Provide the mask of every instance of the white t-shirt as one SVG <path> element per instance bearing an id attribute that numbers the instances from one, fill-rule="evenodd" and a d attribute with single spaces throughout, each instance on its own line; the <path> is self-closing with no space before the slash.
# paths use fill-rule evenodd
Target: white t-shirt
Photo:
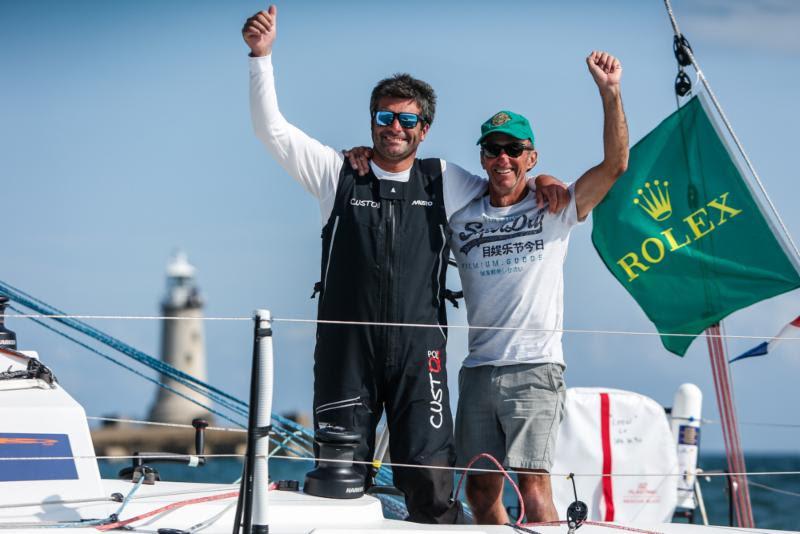
<path id="1" fill-rule="evenodd" d="M 344 164 L 343 153 L 317 141 L 288 122 L 280 113 L 275 88 L 273 67 L 270 56 L 250 58 L 250 106 L 253 125 L 257 136 L 280 165 L 311 194 L 319 200 L 322 224 L 327 221 L 332 211 L 340 172 Z M 454 164 L 440 160 L 443 177 L 443 192 L 445 209 L 448 218 L 487 188 L 487 179 L 473 174 Z M 403 172 L 395 173 L 387 172 L 370 162 L 372 170 L 379 180 L 409 181 L 410 168 Z"/>
<path id="2" fill-rule="evenodd" d="M 450 245 L 457 261 L 466 303 L 469 325 L 469 354 L 463 364 L 468 367 L 483 365 L 506 365 L 522 363 L 564 363 L 560 330 L 563 326 L 563 265 L 566 256 L 570 231 L 578 222 L 573 184 L 570 188 L 570 204 L 556 215 L 547 211 L 547 207 L 537 208 L 534 194 L 530 191 L 522 201 L 511 206 L 499 208 L 491 206 L 488 194 L 472 201 L 450 219 Z M 530 330 L 490 330 L 475 328 L 480 326 L 501 327 L 522 327 Z"/>

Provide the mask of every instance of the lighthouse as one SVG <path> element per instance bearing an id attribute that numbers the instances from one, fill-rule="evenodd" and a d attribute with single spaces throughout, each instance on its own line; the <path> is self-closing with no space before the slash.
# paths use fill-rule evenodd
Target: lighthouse
<path id="1" fill-rule="evenodd" d="M 161 354 L 162 361 L 202 381 L 206 380 L 206 362 L 202 315 L 203 311 L 203 302 L 195 281 L 195 268 L 188 261 L 186 254 L 180 251 L 175 253 L 168 263 L 166 271 L 167 279 L 166 293 L 161 305 L 162 316 L 180 319 L 162 319 Z M 202 407 L 164 388 L 159 388 L 156 399 L 150 411 L 149 419 L 153 421 L 188 424 L 195 418 L 209 419 L 209 413 Z M 161 383 L 204 405 L 210 404 L 207 397 L 184 386 L 173 379 L 162 374 Z"/>

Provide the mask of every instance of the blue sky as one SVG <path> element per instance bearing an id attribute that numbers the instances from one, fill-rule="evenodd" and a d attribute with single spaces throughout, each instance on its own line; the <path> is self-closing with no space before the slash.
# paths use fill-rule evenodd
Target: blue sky
<path id="1" fill-rule="evenodd" d="M 277 317 L 314 318 L 315 302 L 308 299 L 319 269 L 319 212 L 315 201 L 272 162 L 253 135 L 248 112 L 247 51 L 239 32 L 245 18 L 267 4 L 238 1 L 6 1 L 0 3 L 0 154 L 5 260 L 0 263 L 0 278 L 72 313 L 152 315 L 163 293 L 165 263 L 176 246 L 186 250 L 197 269 L 209 316 L 247 316 L 257 307 L 269 307 Z M 601 105 L 583 59 L 594 48 L 618 54 L 624 66 L 623 95 L 633 143 L 676 108 L 672 88 L 675 71 L 670 24 L 661 0 L 605 2 L 421 2 L 316 2 L 297 0 L 279 5 L 279 36 L 273 53 L 281 108 L 289 120 L 330 146 L 344 148 L 369 142 L 368 97 L 377 79 L 404 70 L 430 82 L 440 95 L 437 118 L 420 154 L 442 157 L 479 171 L 474 143 L 481 122 L 500 108 L 515 110 L 531 118 L 540 154 L 538 169 L 571 181 L 602 158 Z M 685 0 L 673 3 L 682 28 L 789 229 L 796 235 L 800 216 L 794 204 L 800 63 L 800 7 L 793 1 Z M 693 381 L 705 392 L 704 416 L 719 420 L 704 340 L 697 340 L 683 360 L 666 352 L 656 337 L 566 333 L 567 382 L 572 386 L 600 385 L 643 392 L 667 406 L 680 383 Z M 744 446 L 751 450 L 795 450 L 799 429 L 751 425 L 756 422 L 800 424 L 790 408 L 800 402 L 795 380 L 800 370 L 800 351 L 794 341 L 768 357 L 740 362 L 732 367 Z M 36 348 L 91 416 L 112 413 L 145 416 L 155 387 L 23 320 L 11 320 L 23 348 Z M 566 267 L 565 328 L 654 332 L 642 312 L 607 271 L 590 245 L 591 222 L 574 231 Z M 308 410 L 311 399 L 313 326 L 276 325 L 276 410 Z M 249 323 L 206 323 L 210 378 L 216 385 L 245 398 L 251 346 Z M 771 336 L 800 312 L 800 296 L 794 292 L 739 312 L 725 322 L 729 334 Z M 95 325 L 157 356 L 159 324 L 139 321 L 95 321 Z M 464 331 L 453 331 L 449 351 L 451 379 L 466 351 Z M 705 449 L 722 449 L 720 425 L 707 425 L 703 437 Z M 731 355 L 749 349 L 757 341 L 729 340 Z M 465 325 L 465 314 L 450 312 L 450 323 Z"/>

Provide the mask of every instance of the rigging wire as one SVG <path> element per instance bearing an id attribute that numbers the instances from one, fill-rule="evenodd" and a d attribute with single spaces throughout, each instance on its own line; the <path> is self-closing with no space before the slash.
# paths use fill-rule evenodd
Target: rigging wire
<path id="1" fill-rule="evenodd" d="M 170 427 L 193 429 L 193 425 L 174 423 L 166 423 L 144 420 L 95 416 L 86 416 L 90 420 L 105 421 L 130 424 L 147 425 Z M 800 424 L 788 423 L 757 422 L 747 421 L 742 421 L 738 424 L 742 426 L 753 426 L 777 428 L 800 428 Z M 219 431 L 241 433 L 246 433 L 245 429 L 239 428 L 212 426 L 206 428 L 207 431 Z M 713 425 L 720 424 L 719 420 L 702 418 L 700 421 L 703 425 Z M 693 420 L 690 418 L 670 417 L 674 420 Z"/>
<path id="2" fill-rule="evenodd" d="M 133 419 L 98 416 L 86 416 L 87 420 L 105 421 L 109 422 L 131 424 L 156 426 L 189 429 L 195 429 L 191 424 L 170 423 Z M 245 433 L 248 431 L 244 428 L 220 427 L 216 426 L 207 426 L 204 431 L 219 431 L 239 433 Z"/>
<path id="3" fill-rule="evenodd" d="M 148 376 L 110 356 L 67 334 L 37 319 L 32 319 L 34 323 L 38 324 L 43 327 L 90 351 L 115 364 L 130 372 L 175 394 L 213 414 L 243 428 L 247 425 L 243 423 L 231 418 L 224 414 L 215 410 L 211 407 L 204 404 L 179 391 Z M 16 310 L 13 305 L 9 305 L 10 308 Z"/>
<path id="4" fill-rule="evenodd" d="M 246 403 L 224 392 L 141 351 L 79 320 L 61 317 L 54 320 L 82 333 L 160 372 L 165 375 L 185 383 L 192 383 L 234 403 L 246 408 Z M 59 315 L 66 316 L 66 313 L 16 288 L 5 282 L 0 281 L 0 291 L 8 296 L 19 304 L 25 307 L 47 315 Z"/>
<path id="5" fill-rule="evenodd" d="M 758 483 L 748 480 L 748 485 L 759 488 L 776 493 L 784 495 L 796 497 L 800 498 L 800 493 L 790 491 L 772 487 L 767 485 Z"/>
<path id="6" fill-rule="evenodd" d="M 0 290 L 6 293 L 23 306 L 36 310 L 39 314 L 25 314 L 19 313 L 16 317 L 33 319 L 36 323 L 56 332 L 70 340 L 160 386 L 179 394 L 164 384 L 153 380 L 89 346 L 41 322 L 41 318 L 49 318 L 57 321 L 113 348 L 149 367 L 206 396 L 239 415 L 247 415 L 247 403 L 224 392 L 136 349 L 80 321 L 75 318 L 92 318 L 156 320 L 184 320 L 189 318 L 180 318 L 157 316 L 81 316 L 69 315 L 26 293 L 0 281 Z M 282 448 L 299 456 L 303 454 L 290 447 L 290 443 L 299 445 L 309 453 L 312 447 L 313 434 L 302 425 L 276 414 L 272 414 L 275 424 L 276 433 L 282 433 L 281 441 L 270 436 L 270 440 L 279 447 L 273 454 Z M 307 319 L 273 318 L 273 322 L 298 323 L 320 323 L 420 327 L 438 328 L 440 325 L 317 320 Z M 655 332 L 642 332 L 560 329 L 558 331 L 570 333 L 619 334 L 626 335 L 663 335 Z M 376 477 L 379 483 L 389 482 L 392 477 L 387 468 L 393 464 L 384 463 Z M 708 336 L 715 338 L 765 339 L 773 336 L 739 336 L 719 334 Z M 478 327 L 472 328 L 502 330 L 551 330 L 520 327 Z M 251 320 L 251 318 L 229 317 L 217 317 L 213 318 L 190 318 L 197 320 Z M 225 416 L 200 405 L 219 416 L 238 425 L 244 425 Z M 697 334 L 668 334 L 675 336 L 694 336 Z M 451 326 L 449 328 L 470 328 L 465 325 Z M 18 308 L 11 308 L 18 312 Z"/>
<path id="7" fill-rule="evenodd" d="M 492 326 L 448 324 L 447 329 L 459 329 L 542 332 L 553 333 L 603 335 L 653 336 L 664 337 L 698 337 L 702 333 L 668 333 L 618 330 L 578 329 L 556 328 L 537 328 L 521 326 Z M 116 320 L 197 320 L 238 321 L 246 318 L 237 317 L 226 317 L 206 318 L 202 317 L 180 318 L 164 316 L 129 316 L 107 315 L 52 315 L 30 314 L 11 314 L 5 316 L 11 318 L 39 319 L 43 318 L 54 319 L 77 318 L 97 320 L 109 319 Z M 441 328 L 440 324 L 418 323 L 405 323 L 362 321 L 345 321 L 278 317 L 273 317 L 272 322 L 307 324 L 325 324 L 363 326 L 376 326 L 426 328 Z M 705 336 L 716 339 L 769 340 L 773 338 L 774 334 L 762 335 L 710 334 L 706 333 Z M 800 341 L 800 337 L 782 337 L 780 341 Z"/>
<path id="8" fill-rule="evenodd" d="M 35 323 L 102 357 L 142 378 L 159 386 L 195 404 L 211 413 L 236 425 L 243 429 L 246 425 L 202 403 L 163 383 L 151 378 L 114 358 L 59 330 L 36 319 L 32 319 Z M 278 438 L 270 436 L 270 441 L 278 447 L 276 450 L 284 449 L 296 454 L 301 454 L 310 452 L 312 444 L 302 431 L 297 429 L 288 430 L 284 428 L 286 420 L 280 417 L 273 428 Z M 290 446 L 290 442 L 302 446 L 303 450 L 299 451 Z M 150 424 L 171 425 L 167 423 L 154 423 Z M 191 383 L 184 386 L 191 387 Z M 191 425 L 184 425 L 192 428 Z M 301 429 L 306 430 L 301 425 Z M 16 310 L 13 306 L 9 307 Z"/>
<path id="9" fill-rule="evenodd" d="M 140 363 L 169 377 L 188 388 L 207 397 L 240 416 L 247 416 L 247 403 L 223 391 L 180 371 L 174 367 L 112 337 L 80 321 L 73 320 L 71 316 L 40 300 L 0 280 L 0 290 L 21 305 L 39 311 L 45 310 L 44 315 L 53 315 L 53 319 L 68 327 L 72 328 L 132 358 Z M 40 321 L 36 318 L 32 318 L 36 323 L 113 362 L 141 377 L 185 398 L 185 396 L 159 381 L 154 380 L 90 346 Z M 277 414 L 272 414 L 273 419 L 278 423 L 277 429 L 287 435 L 295 434 L 306 439 L 305 447 L 308 447 L 313 436 L 305 427 Z M 237 425 L 244 427 L 242 423 L 191 399 L 188 400 Z M 232 404 L 228 399 L 240 405 Z M 286 444 L 287 450 L 293 450 Z M 273 440 L 276 444 L 281 442 Z M 16 311 L 20 311 L 16 308 L 12 307 Z"/>
<path id="10" fill-rule="evenodd" d="M 464 471 L 478 473 L 501 473 L 505 472 L 515 474 L 519 473 L 537 476 L 556 477 L 566 477 L 571 474 L 576 478 L 653 477 L 686 477 L 687 472 L 665 473 L 582 473 L 534 472 L 516 470 L 512 468 L 497 469 L 456 467 L 437 465 L 411 464 L 395 462 L 383 462 L 384 466 L 418 469 L 438 470 L 459 472 Z M 142 457 L 131 455 L 72 455 L 74 456 L 16 457 L 0 457 L 0 463 L 6 461 L 63 461 L 68 459 L 81 460 L 107 460 L 136 459 Z M 800 476 L 800 471 L 790 471 L 763 471 L 741 472 L 709 471 L 697 472 L 697 476 L 708 477 L 751 476 Z M 267 459 L 273 458 L 292 461 L 315 462 L 320 458 L 312 456 L 294 456 L 269 454 L 256 457 Z M 332 463 L 353 464 L 372 466 L 372 461 L 333 459 L 325 458 L 326 462 Z M 245 454 L 227 453 L 205 454 L 205 458 L 244 458 Z"/>

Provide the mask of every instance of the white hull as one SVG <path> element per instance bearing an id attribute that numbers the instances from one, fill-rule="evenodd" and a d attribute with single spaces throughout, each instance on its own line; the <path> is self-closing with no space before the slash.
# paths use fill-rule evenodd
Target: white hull
<path id="1" fill-rule="evenodd" d="M 380 501 L 370 496 L 347 500 L 328 499 L 310 496 L 300 492 L 270 491 L 269 532 L 290 534 L 301 533 L 331 534 L 384 532 L 394 530 L 419 533 L 450 533 L 454 532 L 477 533 L 510 533 L 515 532 L 508 526 L 425 525 L 383 518 Z M 222 513 L 217 520 L 201 531 L 208 534 L 232 532 L 236 498 L 232 497 L 222 500 L 187 505 L 130 523 L 131 532 L 155 532 L 162 528 L 187 530 L 194 525 L 210 520 Z M 53 504 L 11 508 L 0 508 L 0 524 L 17 523 L 12 532 L 41 532 L 44 524 L 50 521 L 73 521 L 92 518 L 106 518 L 120 507 L 119 503 L 109 501 L 81 504 Z M 124 520 L 148 513 L 175 503 L 238 491 L 239 486 L 166 482 L 158 482 L 151 486 L 140 486 L 119 519 Z M 783 531 L 677 524 L 628 524 L 605 523 L 601 525 L 587 524 L 579 528 L 580 534 L 607 534 L 645 531 L 673 534 L 787 533 Z M 104 492 L 109 495 L 115 493 L 128 494 L 133 487 L 132 483 L 119 480 L 103 480 Z M 549 526 L 531 525 L 525 528 L 544 534 L 567 533 L 567 525 Z M 58 528 L 58 532 L 99 532 L 93 527 Z M 23 523 L 40 525 L 27 527 Z"/>

